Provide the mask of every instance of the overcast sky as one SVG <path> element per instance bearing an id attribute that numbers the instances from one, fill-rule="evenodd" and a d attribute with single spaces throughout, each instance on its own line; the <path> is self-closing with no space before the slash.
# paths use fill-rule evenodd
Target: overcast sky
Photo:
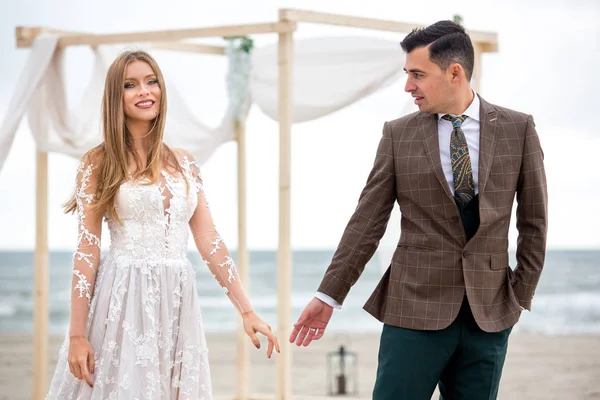
<path id="1" fill-rule="evenodd" d="M 432 1 L 412 3 L 385 0 L 357 1 L 276 0 L 200 2 L 191 0 L 149 1 L 21 0 L 17 2 L 1 1 L 6 4 L 0 16 L 0 118 L 4 117 L 9 99 L 29 51 L 15 48 L 14 27 L 19 26 L 46 26 L 59 29 L 100 33 L 171 29 L 275 21 L 278 8 L 295 8 L 427 24 L 461 14 L 468 29 L 496 31 L 499 36 L 499 53 L 484 55 L 481 95 L 490 102 L 533 114 L 545 153 L 550 197 L 549 248 L 600 248 L 599 217 L 600 179 L 600 134 L 597 121 L 600 106 L 598 69 L 600 65 L 600 2 L 592 0 L 550 1 Z M 292 244 L 294 248 L 335 248 L 354 208 L 372 164 L 384 121 L 397 118 L 409 96 L 403 92 L 403 81 L 331 116 L 293 127 L 292 191 Z M 248 123 L 248 224 L 249 246 L 254 249 L 274 249 L 277 245 L 278 230 L 277 125 L 253 107 Z M 19 131 L 11 152 L 0 175 L 0 250 L 33 248 L 35 236 L 34 144 L 25 121 Z M 164 68 L 206 123 L 216 125 L 220 120 L 226 105 L 225 82 L 226 63 L 223 57 L 190 55 L 195 62 L 173 63 Z M 230 247 L 236 248 L 237 226 L 235 144 L 229 143 L 220 148 L 202 169 L 213 214 L 220 232 Z M 75 174 L 76 160 L 54 153 L 50 157 L 50 249 L 73 250 L 76 240 L 75 217 L 61 215 L 60 205 L 70 194 Z M 90 72 L 90 60 L 86 49 L 80 48 L 68 52 L 69 99 L 75 104 Z M 400 42 L 402 35 L 301 24 L 296 38 L 347 35 L 368 35 Z M 254 37 L 257 46 L 275 42 L 276 35 Z M 515 246 L 516 230 L 512 228 L 511 247 Z"/>

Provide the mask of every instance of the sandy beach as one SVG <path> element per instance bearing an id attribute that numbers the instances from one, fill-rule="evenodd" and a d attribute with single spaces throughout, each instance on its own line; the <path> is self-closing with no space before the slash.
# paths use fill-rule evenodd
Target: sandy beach
<path id="1" fill-rule="evenodd" d="M 516 334 L 511 337 L 507 361 L 504 370 L 499 398 L 503 400 L 523 399 L 534 400 L 559 400 L 600 399 L 600 336 L 551 336 Z M 326 353 L 336 349 L 341 344 L 358 354 L 359 399 L 369 399 L 375 378 L 379 334 L 331 334 L 305 348 L 293 350 L 293 391 L 295 395 L 323 396 L 327 394 L 326 369 Z M 29 400 L 31 379 L 31 335 L 15 335 L 0 336 L 0 400 Z M 223 334 L 210 333 L 207 338 L 209 346 L 214 393 L 217 398 L 225 398 L 235 392 L 235 335 L 231 333 Z M 266 360 L 264 348 L 259 351 L 252 351 L 252 389 L 254 394 L 274 393 L 276 372 L 274 359 Z M 50 339 L 49 368 L 49 380 L 55 365 L 57 352 L 62 340 L 62 336 L 54 335 Z"/>

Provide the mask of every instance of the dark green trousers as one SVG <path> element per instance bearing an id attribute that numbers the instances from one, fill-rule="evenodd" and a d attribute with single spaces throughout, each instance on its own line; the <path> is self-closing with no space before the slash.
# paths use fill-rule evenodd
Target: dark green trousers
<path id="1" fill-rule="evenodd" d="M 430 400 L 437 384 L 439 387 L 442 400 L 495 400 L 497 396 L 511 328 L 497 333 L 487 333 L 478 328 L 465 298 L 458 316 L 448 328 L 437 331 L 420 331 L 384 325 L 381 337 L 376 384 L 373 393 L 373 400 Z"/>

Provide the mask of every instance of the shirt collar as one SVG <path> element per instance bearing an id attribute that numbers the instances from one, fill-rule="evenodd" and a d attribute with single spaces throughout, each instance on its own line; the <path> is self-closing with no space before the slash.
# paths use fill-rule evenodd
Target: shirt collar
<path id="1" fill-rule="evenodd" d="M 465 115 L 470 118 L 476 121 L 480 121 L 480 101 L 478 95 L 473 90 L 474 97 L 470 105 L 469 106 L 462 115 Z M 445 114 L 438 114 L 438 120 L 440 120 Z"/>

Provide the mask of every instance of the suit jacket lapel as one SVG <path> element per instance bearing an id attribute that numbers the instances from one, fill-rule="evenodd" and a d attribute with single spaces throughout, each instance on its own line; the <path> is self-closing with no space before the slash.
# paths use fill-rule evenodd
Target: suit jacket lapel
<path id="1" fill-rule="evenodd" d="M 437 116 L 435 114 L 425 113 L 421 113 L 419 116 L 419 128 L 420 134 L 423 138 L 427 154 L 431 164 L 432 164 L 435 174 L 441 184 L 444 191 L 449 198 L 453 199 L 452 193 L 448 185 L 441 163 L 440 151 L 439 147 L 438 128 Z"/>
<path id="2" fill-rule="evenodd" d="M 479 191 L 480 193 L 484 191 L 490 172 L 496 143 L 496 132 L 498 125 L 498 112 L 495 108 L 480 97 L 480 142 L 479 165 Z"/>

